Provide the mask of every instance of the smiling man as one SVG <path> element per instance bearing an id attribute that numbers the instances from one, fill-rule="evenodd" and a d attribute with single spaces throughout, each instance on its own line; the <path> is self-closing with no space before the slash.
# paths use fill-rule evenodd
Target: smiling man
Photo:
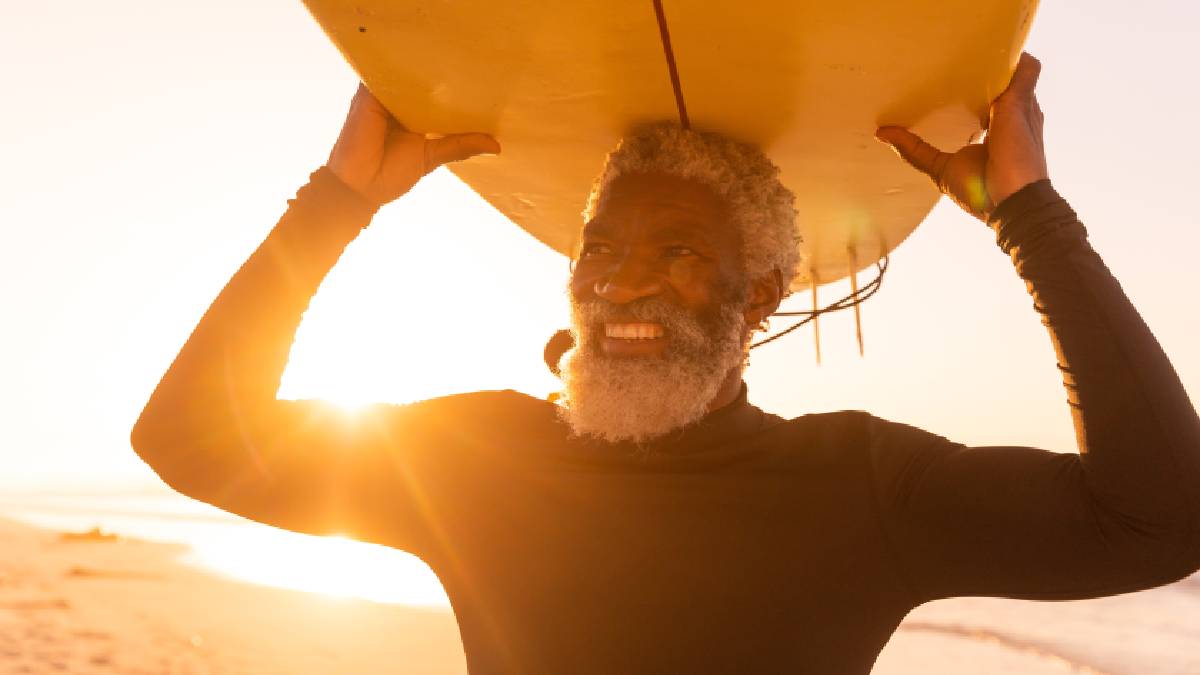
<path id="1" fill-rule="evenodd" d="M 576 434 L 616 441 L 645 442 L 691 424 L 732 402 L 739 392 L 750 328 L 764 321 L 779 305 L 783 280 L 794 277 L 798 257 L 793 196 L 777 179 L 777 170 L 760 151 L 713 134 L 692 133 L 670 124 L 659 124 L 632 134 L 610 155 L 585 211 L 586 222 L 570 283 L 573 334 L 577 345 L 561 365 L 566 395 L 560 412 Z"/>
<path id="2" fill-rule="evenodd" d="M 133 447 L 167 482 L 182 493 L 265 523 L 309 533 L 337 533 L 413 552 L 436 570 L 454 607 L 471 673 L 866 673 L 908 610 L 937 597 L 984 595 L 1054 600 L 1129 592 L 1175 581 L 1200 568 L 1200 420 L 1157 342 L 1087 241 L 1084 227 L 1048 182 L 1035 89 L 1039 65 L 1025 55 L 1008 89 L 994 102 L 987 142 L 943 154 L 901 128 L 880 129 L 877 135 L 969 212 L 988 223 L 1028 287 L 1053 341 L 1079 439 L 1079 455 L 1020 447 L 970 448 L 909 426 L 850 411 L 782 419 L 750 405 L 741 375 L 750 334 L 776 307 L 797 263 L 792 198 L 761 151 L 718 136 L 657 124 L 633 133 L 611 154 L 595 186 L 569 285 L 575 347 L 562 361 L 565 396 L 560 406 L 513 392 L 479 392 L 346 415 L 320 402 L 275 399 L 294 334 L 317 286 L 379 206 L 401 195 L 434 166 L 500 148 L 481 133 L 431 139 L 405 130 L 362 88 L 328 161 L 298 193 L 280 222 L 216 299 L 162 380 L 133 431 Z"/>

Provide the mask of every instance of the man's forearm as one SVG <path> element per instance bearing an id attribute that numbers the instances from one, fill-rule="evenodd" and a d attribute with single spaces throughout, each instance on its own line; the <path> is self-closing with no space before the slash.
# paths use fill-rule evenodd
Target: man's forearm
<path id="1" fill-rule="evenodd" d="M 301 189 L 271 233 L 239 270 L 209 308 L 156 389 L 134 430 L 134 447 L 138 450 L 172 444 L 175 438 L 228 431 L 230 425 L 274 401 L 296 331 L 313 294 L 346 247 L 369 222 L 376 209 L 344 185 L 325 167 L 314 172 L 309 183 Z"/>

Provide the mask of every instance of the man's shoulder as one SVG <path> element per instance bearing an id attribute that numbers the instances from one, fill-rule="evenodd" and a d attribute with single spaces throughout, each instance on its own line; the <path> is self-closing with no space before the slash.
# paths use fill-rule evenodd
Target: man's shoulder
<path id="1" fill-rule="evenodd" d="M 485 436 L 494 439 L 505 437 L 521 438 L 551 433 L 559 426 L 555 405 L 545 400 L 514 390 L 489 390 L 448 395 L 396 407 L 395 420 L 402 425 L 437 432 L 450 432 L 466 441 L 473 435 Z"/>
<path id="2" fill-rule="evenodd" d="M 906 448 L 917 448 L 950 442 L 943 437 L 915 426 L 882 418 L 863 410 L 844 410 L 807 414 L 789 419 L 779 418 L 779 428 L 788 433 L 823 439 L 842 447 L 854 447 L 875 452 L 896 452 Z"/>
<path id="3" fill-rule="evenodd" d="M 487 390 L 454 394 L 423 400 L 403 407 L 422 414 L 436 413 L 449 414 L 465 417 L 474 417 L 482 420 L 497 421 L 516 418 L 543 418 L 555 416 L 555 406 L 548 401 L 514 390 Z"/>
<path id="4" fill-rule="evenodd" d="M 784 418 L 767 413 L 768 418 L 777 419 L 777 427 L 789 433 L 797 433 L 845 436 L 852 435 L 864 432 L 874 417 L 863 410 L 844 410 L 810 413 L 790 418 Z"/>

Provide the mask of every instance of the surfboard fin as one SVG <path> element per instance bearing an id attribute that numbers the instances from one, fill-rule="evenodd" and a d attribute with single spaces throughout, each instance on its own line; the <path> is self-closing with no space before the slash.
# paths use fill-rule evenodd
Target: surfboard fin
<path id="1" fill-rule="evenodd" d="M 818 284 L 815 270 L 810 271 L 811 282 L 812 318 L 816 364 L 821 366 L 821 353 L 818 296 Z"/>
<path id="2" fill-rule="evenodd" d="M 850 279 L 852 294 L 856 299 L 859 297 L 859 289 L 857 279 L 856 249 L 853 244 L 847 249 L 850 274 Z M 864 357 L 864 345 L 861 318 L 860 301 L 853 302 L 853 307 L 855 322 L 856 336 L 860 357 Z"/>

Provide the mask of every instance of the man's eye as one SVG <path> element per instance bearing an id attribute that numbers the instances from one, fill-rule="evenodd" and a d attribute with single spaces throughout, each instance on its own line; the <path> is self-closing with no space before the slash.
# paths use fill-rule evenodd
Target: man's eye
<path id="1" fill-rule="evenodd" d="M 677 245 L 668 247 L 665 250 L 665 255 L 669 257 L 683 257 L 697 254 L 695 250 L 687 246 Z"/>
<path id="2" fill-rule="evenodd" d="M 598 243 L 589 243 L 583 245 L 580 252 L 580 258 L 586 258 L 601 255 L 606 255 L 611 253 L 611 247 L 606 244 Z"/>

